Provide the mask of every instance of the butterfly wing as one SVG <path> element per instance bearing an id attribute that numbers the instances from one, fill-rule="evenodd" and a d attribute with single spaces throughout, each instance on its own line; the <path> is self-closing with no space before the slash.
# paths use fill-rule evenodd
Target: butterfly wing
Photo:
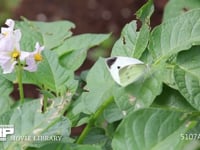
<path id="1" fill-rule="evenodd" d="M 132 83 L 137 80 L 144 75 L 147 69 L 147 66 L 144 64 L 131 64 L 133 65 L 129 65 L 124 67 L 119 70 L 120 85 L 122 86 L 126 86 L 130 84 L 131 83 Z"/>
<path id="2" fill-rule="evenodd" d="M 120 56 L 116 56 L 114 57 L 110 57 L 106 59 L 106 63 L 108 70 L 109 70 L 112 77 L 115 81 L 116 82 L 120 85 L 123 86 L 127 86 L 125 85 L 132 83 L 130 82 L 134 82 L 131 80 L 133 77 L 131 79 L 127 79 L 131 81 L 125 81 L 127 80 L 124 74 L 128 74 L 126 73 L 122 73 L 127 71 L 126 70 L 127 66 L 129 71 L 129 67 L 131 69 L 133 68 L 130 66 L 136 67 L 136 70 L 139 74 L 139 68 L 137 68 L 141 65 L 142 66 L 146 66 L 143 62 L 137 59 L 129 57 Z M 139 65 L 138 67 L 136 66 Z"/>

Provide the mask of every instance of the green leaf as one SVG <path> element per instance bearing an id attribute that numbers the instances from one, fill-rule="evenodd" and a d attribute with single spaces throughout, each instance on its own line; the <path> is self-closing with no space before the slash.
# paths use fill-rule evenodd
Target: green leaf
<path id="1" fill-rule="evenodd" d="M 71 150 L 102 150 L 100 146 L 90 145 L 82 145 L 78 146 L 74 149 Z"/>
<path id="2" fill-rule="evenodd" d="M 1 115 L 6 112 L 10 110 L 11 103 L 11 99 L 7 96 L 5 96 L 1 95 L 0 100 L 0 111 L 1 109 L 0 114 Z"/>
<path id="3" fill-rule="evenodd" d="M 105 145 L 105 144 L 108 139 L 105 134 L 105 133 L 104 129 L 95 127 L 92 127 L 90 131 L 85 138 L 83 143 L 86 144 L 88 144 L 93 145 L 91 144 Z"/>
<path id="4" fill-rule="evenodd" d="M 43 45 L 48 49 L 52 49 L 62 44 L 66 38 L 70 37 L 72 34 L 70 30 L 70 29 L 75 27 L 76 26 L 72 23 L 68 21 L 60 21 L 48 23 L 42 22 L 38 22 L 30 21 L 24 18 L 24 21 L 18 22 L 16 24 L 16 28 L 18 28 L 21 30 L 22 34 L 21 45 L 21 49 L 27 51 L 33 51 L 35 48 L 35 43 L 38 42 L 42 45 Z"/>
<path id="5" fill-rule="evenodd" d="M 195 111 L 195 110 L 187 101 L 180 93 L 180 92 L 169 87 L 165 85 L 163 88 L 163 93 L 162 91 L 161 95 L 157 96 L 153 104 L 154 106 L 168 108 L 174 109 L 178 109 L 184 111 Z"/>
<path id="6" fill-rule="evenodd" d="M 105 59 L 100 58 L 94 65 L 88 73 L 86 80 L 87 81 L 87 85 L 85 88 L 90 92 L 83 93 L 80 98 L 81 102 L 75 106 L 74 110 L 72 111 L 76 114 L 82 112 L 89 113 L 87 114 L 93 113 L 97 110 L 100 105 L 107 99 L 112 96 L 112 88 L 114 84 L 114 82 L 111 77 L 108 70 L 107 70 L 105 62 Z"/>
<path id="7" fill-rule="evenodd" d="M 66 68 L 71 70 L 75 70 L 74 71 L 78 69 L 83 63 L 87 56 L 87 53 L 88 49 L 81 49 L 79 50 L 75 50 L 66 54 L 62 55 L 59 59 L 61 65 Z M 77 61 L 74 61 L 75 60 Z"/>
<path id="8" fill-rule="evenodd" d="M 136 13 L 137 18 L 140 19 L 144 24 L 145 22 L 149 23 L 150 19 L 151 16 L 154 11 L 154 9 L 153 0 L 147 0 L 149 1 L 145 3 Z"/>
<path id="9" fill-rule="evenodd" d="M 52 143 L 47 145 L 46 145 L 38 149 L 26 149 L 29 150 L 102 150 L 100 146 L 94 145 L 77 145 L 73 144 L 75 145 L 63 143 Z"/>
<path id="10" fill-rule="evenodd" d="M 55 140 L 53 141 L 33 141 L 33 142 L 28 145 L 32 147 L 36 147 L 38 148 L 50 143 L 54 142 L 55 143 L 60 143 L 62 142 L 71 143 L 73 140 L 69 137 L 71 129 L 71 124 L 68 118 L 64 117 L 61 116 L 60 118 L 42 133 L 41 134 L 40 136 L 46 137 L 45 136 L 51 137 L 52 135 L 56 135 Z"/>
<path id="11" fill-rule="evenodd" d="M 142 26 L 140 29 L 140 31 L 137 31 L 137 25 L 136 21 L 133 21 L 128 24 L 123 28 L 120 38 L 115 44 L 112 50 L 112 56 L 125 56 L 137 58 L 140 58 L 145 50 L 147 46 L 149 39 L 150 29 L 149 24 L 150 18 L 154 10 L 153 2 L 154 1 L 150 0 L 142 6 L 136 13 L 137 18 L 141 20 L 142 22 Z"/>
<path id="12" fill-rule="evenodd" d="M 170 64 L 166 63 L 167 64 L 163 67 L 165 67 L 165 71 L 164 72 L 166 73 L 163 73 L 163 82 L 172 88 L 177 90 L 178 88 L 175 81 L 174 76 L 174 69 L 175 65 L 174 64 Z"/>
<path id="13" fill-rule="evenodd" d="M 13 135 L 12 136 L 30 136 L 32 140 L 22 140 L 18 141 L 12 140 L 11 136 L 8 138 L 6 142 L 0 143 L 4 148 L 4 150 L 12 150 L 16 148 L 14 147 L 17 147 L 21 149 L 26 147 L 35 142 L 34 140 L 34 136 L 46 135 L 53 136 L 58 135 L 65 136 L 69 137 L 71 124 L 69 120 L 67 118 L 63 119 L 62 116 L 67 105 L 68 105 L 67 101 L 60 98 L 58 98 L 53 100 L 53 102 L 46 112 L 44 113 L 41 112 L 41 105 L 39 100 L 36 100 L 25 103 L 23 105 L 16 107 L 11 111 L 1 116 L 0 117 L 0 124 L 5 124 L 14 125 L 15 131 Z M 6 119 L 2 119 L 5 118 L 6 116 Z M 59 129 L 58 127 L 59 124 Z"/>
<path id="14" fill-rule="evenodd" d="M 181 93 L 192 106 L 197 109 L 200 110 L 200 100 L 199 102 L 200 96 L 200 75 L 199 77 L 200 71 L 200 64 L 199 62 L 200 58 L 199 51 L 199 47 L 194 47 L 189 50 L 190 51 L 183 52 L 178 55 L 177 61 L 177 65 L 174 72 L 175 81 L 179 90 Z"/>
<path id="15" fill-rule="evenodd" d="M 58 53 L 60 62 L 65 68 L 73 70 L 77 70 L 82 64 L 86 58 L 87 56 L 87 52 L 89 49 L 90 48 L 98 45 L 104 41 L 109 38 L 110 35 L 108 34 L 84 34 L 80 35 L 74 36 L 65 41 L 64 44 L 54 50 Z M 74 61 L 75 60 L 77 61 Z"/>
<path id="16" fill-rule="evenodd" d="M 21 50 L 28 51 L 32 51 L 36 48 L 35 47 L 36 42 L 39 42 L 42 46 L 44 43 L 43 38 L 41 33 L 36 29 L 32 26 L 33 25 L 29 23 L 31 22 L 24 22 L 20 21 L 22 22 L 16 22 L 16 28 L 21 30 L 22 34 L 22 37 L 20 42 Z"/>
<path id="17" fill-rule="evenodd" d="M 62 44 L 63 44 L 64 40 L 72 35 L 72 32 L 70 30 L 76 26 L 71 22 L 69 21 L 59 21 L 47 23 L 45 22 L 35 22 L 31 21 L 30 24 L 32 24 L 37 31 L 42 35 L 44 43 L 43 43 L 47 49 L 52 49 Z"/>
<path id="18" fill-rule="evenodd" d="M 13 89 L 13 85 L 12 82 L 11 82 L 2 76 L 0 74 L 0 86 L 1 84 L 0 89 L 1 96 L 7 96 L 11 93 Z"/>
<path id="19" fill-rule="evenodd" d="M 74 74 L 71 70 L 67 70 L 60 65 L 58 61 L 58 57 L 56 53 L 52 51 L 46 50 L 44 50 L 43 53 L 43 60 L 38 66 L 38 70 L 35 72 L 25 72 L 24 76 L 23 74 L 23 79 L 24 83 L 30 83 L 35 84 L 50 90 L 58 94 L 62 94 L 66 92 L 67 89 L 70 89 L 72 93 L 74 91 L 75 91 L 77 87 L 77 83 L 74 79 Z"/>
<path id="20" fill-rule="evenodd" d="M 107 107 L 105 109 L 103 115 L 104 113 L 104 117 L 108 123 L 112 123 L 116 121 L 120 120 L 124 117 L 123 113 L 115 103 L 114 102 L 112 103 Z"/>
<path id="21" fill-rule="evenodd" d="M 198 140 L 194 140 L 189 142 L 188 143 L 188 144 L 183 147 L 185 148 L 181 150 L 199 150 L 200 148 L 200 144 Z"/>
<path id="22" fill-rule="evenodd" d="M 73 36 L 72 37 L 66 40 L 65 41 L 62 45 L 56 48 L 55 51 L 59 54 L 57 55 L 61 56 L 75 50 L 79 50 L 84 49 L 88 50 L 90 48 L 98 45 L 104 41 L 109 38 L 110 34 L 83 34 L 79 35 Z"/>
<path id="23" fill-rule="evenodd" d="M 139 32 L 137 32 L 137 26 L 136 21 L 132 21 L 124 27 L 121 34 L 120 39 L 119 38 L 113 47 L 111 55 L 114 56 L 124 56 L 131 57 L 140 58 L 142 54 L 145 50 L 147 46 L 149 38 L 149 34 L 150 30 L 149 26 L 145 24 L 143 25 Z"/>
<path id="24" fill-rule="evenodd" d="M 114 88 L 113 89 L 113 94 L 115 102 L 122 114 L 124 111 L 125 116 L 127 114 L 128 110 L 132 110 L 135 104 L 135 99 L 137 99 L 133 96 L 132 95 L 132 94 L 127 92 L 126 89 L 118 86 Z"/>
<path id="25" fill-rule="evenodd" d="M 121 90 L 115 92 L 115 100 L 119 107 L 123 110 L 127 111 L 127 108 L 130 108 L 134 106 L 135 109 L 147 107 L 149 107 L 153 102 L 156 97 L 157 96 L 161 93 L 162 89 L 162 83 L 161 78 L 158 72 L 155 72 L 158 74 L 151 74 L 143 79 L 139 80 L 128 86 L 125 89 L 121 88 Z M 124 106 L 125 104 L 125 108 Z"/>
<path id="26" fill-rule="evenodd" d="M 163 20 L 165 21 L 172 18 L 183 14 L 184 13 L 193 9 L 199 8 L 200 6 L 200 1 L 198 0 L 188 0 L 190 1 L 186 0 L 170 0 L 165 7 L 164 12 L 164 17 L 163 17 L 164 19 Z"/>
<path id="27" fill-rule="evenodd" d="M 38 71 L 35 73 L 37 77 L 37 80 L 47 88 L 51 90 L 57 92 L 55 93 L 62 92 L 66 91 L 66 88 L 69 88 L 69 81 L 72 80 L 73 80 L 73 73 L 71 70 L 67 70 L 62 67 L 59 63 L 55 52 L 45 51 L 44 52 L 44 62 L 41 63 L 38 68 Z"/>
<path id="28" fill-rule="evenodd" d="M 181 150 L 182 146 L 181 143 L 181 139 L 180 135 L 186 132 L 195 125 L 195 122 L 190 120 L 189 114 L 177 111 L 157 109 L 142 109 L 135 112 L 130 113 L 120 124 L 114 136 L 112 143 L 113 150 L 120 150 L 124 149 L 129 150 L 162 150 L 167 150 L 172 149 Z"/>
<path id="29" fill-rule="evenodd" d="M 149 46 L 149 50 L 150 50 L 157 63 L 161 61 L 166 59 L 173 54 L 175 54 L 183 50 L 187 50 L 188 49 L 193 45 L 199 45 L 200 43 L 200 32 L 199 34 L 200 28 L 200 20 L 199 22 L 200 14 L 200 9 L 195 9 L 175 18 L 168 20 L 155 28 L 152 32 L 151 38 Z"/>
<path id="30" fill-rule="evenodd" d="M 102 150 L 100 146 L 90 145 L 80 145 L 76 147 L 74 147 L 76 148 L 71 150 Z M 69 148 L 69 150 L 70 150 L 70 149 Z"/>
<path id="31" fill-rule="evenodd" d="M 193 135 L 192 139 L 193 137 L 193 139 L 185 145 L 183 150 L 194 150 L 192 149 L 197 150 L 199 150 L 200 148 L 199 138 L 200 132 L 200 121 L 198 117 L 197 121 L 198 121 L 196 126 L 187 132 L 188 133 L 184 135 L 186 141 L 187 140 L 192 137 L 190 136 Z M 197 137 L 194 136 L 198 135 L 197 136 Z"/>

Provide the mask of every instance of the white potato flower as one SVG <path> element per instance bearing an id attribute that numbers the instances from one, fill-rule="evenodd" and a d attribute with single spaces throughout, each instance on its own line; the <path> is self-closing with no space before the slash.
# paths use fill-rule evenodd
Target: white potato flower
<path id="1" fill-rule="evenodd" d="M 35 47 L 35 51 L 31 52 L 27 52 L 21 51 L 20 46 L 21 35 L 21 31 L 18 29 L 14 29 L 15 23 L 12 19 L 7 19 L 5 23 L 8 27 L 3 27 L 1 28 L 0 39 L 0 65 L 3 70 L 3 74 L 5 74 L 13 72 L 15 65 L 22 65 L 25 71 L 26 70 L 30 72 L 33 72 L 37 70 L 37 65 L 39 61 L 42 61 L 42 57 L 41 53 L 44 48 L 44 46 L 40 46 L 38 42 L 36 43 Z"/>
<path id="2" fill-rule="evenodd" d="M 33 72 L 37 70 L 37 66 L 40 61 L 42 61 L 43 58 L 42 57 L 41 53 L 44 49 L 44 46 L 40 46 L 38 42 L 37 42 L 35 46 L 35 50 L 29 54 L 28 58 L 27 56 L 25 61 L 26 63 L 26 67 L 24 67 L 24 69 L 30 72 Z"/>
<path id="3" fill-rule="evenodd" d="M 1 29 L 0 40 L 0 66 L 2 67 L 3 71 L 4 74 L 11 73 L 14 69 L 15 66 L 18 62 L 18 60 L 23 60 L 28 56 L 28 52 L 23 52 L 20 50 L 20 46 L 21 32 L 19 29 L 15 30 L 14 29 L 15 22 L 11 19 L 8 19 L 5 24 L 9 25 L 8 26 L 6 29 L 6 27 L 2 27 Z"/>

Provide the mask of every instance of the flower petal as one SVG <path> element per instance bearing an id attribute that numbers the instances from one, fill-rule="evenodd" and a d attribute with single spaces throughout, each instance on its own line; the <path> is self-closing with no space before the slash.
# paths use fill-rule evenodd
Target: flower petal
<path id="1" fill-rule="evenodd" d="M 29 52 L 21 51 L 20 54 L 20 60 L 23 61 L 33 53 Z"/>
<path id="2" fill-rule="evenodd" d="M 2 27 L 1 29 L 1 33 L 5 34 L 3 35 L 6 36 L 10 34 L 13 34 L 14 27 L 15 23 L 14 20 L 10 19 L 7 19 L 5 23 L 5 24 L 9 26 L 7 27 Z"/>
<path id="3" fill-rule="evenodd" d="M 12 51 L 14 49 L 14 45 L 13 40 L 11 37 L 3 37 L 5 38 L 1 38 L 0 41 L 0 51 Z"/>
<path id="4" fill-rule="evenodd" d="M 21 31 L 18 29 L 17 29 L 13 31 L 15 38 L 16 42 L 19 42 L 21 38 Z"/>
<path id="5" fill-rule="evenodd" d="M 10 27 L 13 31 L 15 23 L 14 20 L 10 19 L 7 19 L 5 23 L 5 24 L 9 26 L 9 29 Z"/>
<path id="6" fill-rule="evenodd" d="M 35 53 L 39 53 L 44 50 L 44 46 L 40 46 L 39 42 L 36 42 L 35 49 Z"/>
<path id="7" fill-rule="evenodd" d="M 10 60 L 9 60 L 6 62 L 1 66 L 3 70 L 3 74 L 5 74 L 13 72 L 14 68 L 17 63 L 17 61 L 13 61 L 13 62 Z"/>
<path id="8" fill-rule="evenodd" d="M 14 31 L 12 29 L 3 27 L 1 29 L 1 33 L 5 36 L 6 36 L 12 33 Z"/>
<path id="9" fill-rule="evenodd" d="M 35 72 L 37 69 L 37 65 L 35 61 L 33 56 L 30 56 L 26 58 L 26 63 L 27 67 L 24 67 L 24 69 L 30 72 Z"/>

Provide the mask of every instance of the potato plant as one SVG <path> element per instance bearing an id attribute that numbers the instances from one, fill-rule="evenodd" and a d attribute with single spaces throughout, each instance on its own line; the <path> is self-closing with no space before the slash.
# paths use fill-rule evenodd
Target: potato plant
<path id="1" fill-rule="evenodd" d="M 150 18 L 154 11 L 153 0 L 148 0 L 136 13 L 137 19 L 125 25 L 118 40 L 114 44 L 109 58 L 100 57 L 89 70 L 83 70 L 80 75 L 75 75 L 75 71 L 80 68 L 87 56 L 87 51 L 91 48 L 99 45 L 110 38 L 111 34 L 83 34 L 73 36 L 71 30 L 75 26 L 71 21 L 43 22 L 30 21 L 24 18 L 22 22 L 9 19 L 4 23 L 8 26 L 1 28 L 0 41 L 0 64 L 1 68 L 0 77 L 0 110 L 0 129 L 13 125 L 14 133 L 1 130 L 1 136 L 0 149 L 5 150 L 170 150 L 196 150 L 200 148 L 199 142 L 200 138 L 200 56 L 200 2 L 196 0 L 187 1 L 177 0 L 170 0 L 165 9 L 162 23 L 154 28 L 150 27 Z M 24 84 L 36 85 L 41 96 L 37 99 L 31 99 L 24 96 Z M 121 61 L 121 57 L 137 60 L 147 67 L 147 71 L 143 72 L 138 67 L 138 63 L 129 63 Z M 14 102 L 10 96 L 14 84 L 18 85 L 20 100 Z M 123 67 L 114 73 L 110 68 L 117 60 L 118 64 L 123 64 Z M 80 134 L 76 135 L 71 134 L 71 130 L 79 126 L 83 128 Z M 122 84 L 122 69 L 129 73 L 129 75 L 123 74 L 123 82 L 134 77 L 134 80 L 129 80 L 128 84 Z M 119 78 L 118 82 L 113 78 L 113 74 Z M 142 27 L 137 26 L 139 21 Z M 110 57 L 112 61 L 108 63 Z"/>

